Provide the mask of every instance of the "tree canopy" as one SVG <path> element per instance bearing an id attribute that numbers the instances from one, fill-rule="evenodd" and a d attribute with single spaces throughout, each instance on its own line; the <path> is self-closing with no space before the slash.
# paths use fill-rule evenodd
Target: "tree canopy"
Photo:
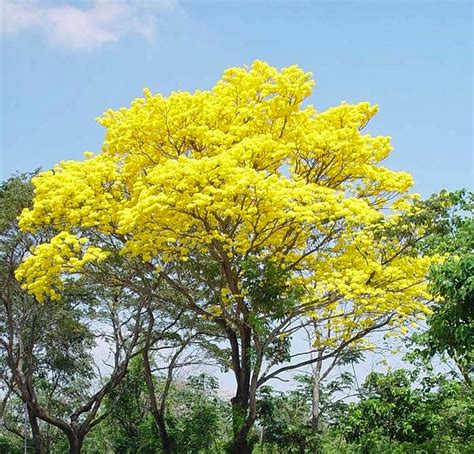
<path id="1" fill-rule="evenodd" d="M 380 225 L 396 222 L 404 203 L 390 204 L 399 195 L 405 202 L 412 180 L 408 173 L 391 171 L 379 164 L 391 151 L 389 138 L 362 133 L 362 129 L 375 114 L 378 108 L 365 103 L 354 105 L 343 104 L 320 114 L 311 106 L 302 106 L 314 86 L 310 76 L 295 65 L 279 71 L 265 63 L 257 61 L 249 68 L 230 68 L 211 91 L 176 92 L 167 97 L 145 91 L 145 97 L 135 100 L 129 108 L 106 112 L 98 122 L 108 129 L 102 152 L 83 161 L 66 161 L 34 178 L 35 198 L 33 209 L 23 211 L 20 224 L 25 231 L 47 226 L 59 231 L 51 241 L 38 246 L 17 272 L 25 287 L 40 300 L 61 288 L 61 277 L 79 272 L 89 263 L 105 259 L 111 246 L 119 248 L 122 254 L 136 255 L 155 266 L 158 273 L 172 261 L 214 260 L 226 275 L 219 288 L 212 288 L 218 298 L 204 308 L 210 316 L 232 310 L 233 304 L 244 296 L 241 282 L 245 264 L 249 259 L 268 260 L 283 269 L 290 269 L 287 282 L 303 289 L 303 299 L 308 311 L 315 308 L 331 311 L 349 300 L 357 323 L 371 324 L 371 314 L 393 310 L 404 315 L 424 309 L 425 285 L 423 281 L 432 259 L 401 254 L 403 244 L 380 236 Z M 94 244 L 111 236 L 114 244 Z M 394 214 L 384 214 L 389 206 Z"/>

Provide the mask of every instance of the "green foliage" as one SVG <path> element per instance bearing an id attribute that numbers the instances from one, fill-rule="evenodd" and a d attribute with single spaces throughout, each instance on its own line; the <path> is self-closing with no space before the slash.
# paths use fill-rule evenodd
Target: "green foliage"
<path id="1" fill-rule="evenodd" d="M 474 220 L 472 216 L 474 205 L 474 193 L 464 190 L 450 192 L 443 190 L 439 193 L 433 195 L 426 200 L 417 202 L 417 216 L 423 216 L 427 221 L 428 228 L 425 237 L 420 244 L 421 248 L 426 251 L 456 254 L 472 253 L 474 241 Z"/>
<path id="2" fill-rule="evenodd" d="M 161 446 L 158 434 L 148 406 L 148 394 L 142 370 L 142 361 L 137 357 L 130 362 L 128 371 L 125 377 L 118 387 L 106 398 L 104 411 L 111 413 L 108 425 L 108 437 L 114 452 L 127 453 L 137 453 L 160 452 Z"/>
<path id="3" fill-rule="evenodd" d="M 218 384 L 216 378 L 204 374 L 189 377 L 184 383 L 173 383 L 169 397 L 165 419 L 173 453 L 194 454 L 213 452 L 222 452 L 226 438 L 223 436 L 228 425 L 228 407 L 217 395 Z M 107 399 L 105 410 L 111 412 L 107 425 L 108 429 L 107 437 L 110 441 L 112 451 L 119 453 L 161 453 L 160 436 L 149 408 L 148 395 L 142 371 L 142 363 L 138 357 L 131 362 L 130 368 L 123 382 Z M 158 377 L 156 384 L 159 393 L 163 389 L 164 381 Z"/>
<path id="4" fill-rule="evenodd" d="M 474 414 L 474 398 L 472 390 L 455 381 L 442 380 L 429 386 L 414 387 L 416 373 L 400 369 L 385 374 L 371 373 L 364 384 L 360 402 L 350 404 L 346 415 L 341 419 L 339 427 L 347 442 L 354 446 L 354 452 L 366 453 L 379 452 L 398 452 L 402 453 L 421 452 L 432 453 L 441 452 L 468 453 L 474 446 L 474 420 L 471 415 Z"/>
<path id="5" fill-rule="evenodd" d="M 89 323 L 94 312 L 93 303 L 95 299 L 77 280 L 70 280 L 66 285 L 60 302 L 45 301 L 42 305 L 20 288 L 20 284 L 14 277 L 15 268 L 28 253 L 30 248 L 49 235 L 49 231 L 27 234 L 19 230 L 17 218 L 24 208 L 31 206 L 33 194 L 33 187 L 30 181 L 33 174 L 19 174 L 0 184 L 0 381 L 0 398 L 3 398 L 3 387 L 11 386 L 13 378 L 12 369 L 21 364 L 23 374 L 31 375 L 31 380 L 39 403 L 56 417 L 69 416 L 75 404 L 87 395 L 90 382 L 94 375 L 90 351 L 96 342 Z M 7 402 L 5 420 L 10 427 L 18 432 L 23 432 L 24 405 L 13 393 Z M 63 437 L 56 429 L 38 420 L 44 443 L 52 446 Z M 0 452 L 8 451 L 6 447 L 1 447 Z"/>
<path id="6" fill-rule="evenodd" d="M 262 432 L 262 441 L 276 448 L 275 452 L 288 453 L 296 453 L 303 452 L 311 446 L 311 429 L 310 408 L 307 397 L 305 392 L 301 390 L 294 390 L 283 393 L 274 390 L 268 386 L 263 386 L 259 392 L 258 411 L 259 422 Z"/>
<path id="7" fill-rule="evenodd" d="M 468 246 L 463 240 L 467 237 L 472 236 L 473 223 L 469 219 L 469 213 L 472 212 L 473 194 L 463 189 L 452 192 L 443 190 L 424 200 L 418 200 L 414 202 L 414 209 L 404 214 L 398 223 L 389 227 L 389 231 L 380 232 L 396 238 L 402 244 L 415 243 L 417 246 L 413 252 L 431 253 L 436 252 L 446 252 L 451 253 L 461 250 L 468 250 Z M 417 237 L 416 230 L 421 227 L 424 233 L 421 237 Z"/>
<path id="8" fill-rule="evenodd" d="M 249 322 L 259 335 L 264 335 L 270 333 L 274 327 L 272 323 L 281 319 L 299 303 L 302 294 L 301 289 L 296 286 L 289 286 L 287 282 L 290 272 L 269 261 L 262 262 L 249 256 L 244 263 L 242 286 L 250 306 L 253 310 L 249 312 Z M 275 364 L 282 363 L 290 360 L 291 338 L 282 336 L 272 339 L 265 356 Z"/>
<path id="9" fill-rule="evenodd" d="M 418 411 L 422 403 L 421 397 L 411 389 L 411 380 L 406 370 L 398 370 L 386 375 L 374 373 L 369 374 L 362 390 L 362 401 L 357 404 L 350 405 L 346 423 L 346 438 L 351 441 L 358 440 L 373 432 L 374 428 L 391 439 L 402 441 L 418 441 L 417 437 L 431 438 L 432 434 L 432 429 L 423 411 Z"/>
<path id="10" fill-rule="evenodd" d="M 301 296 L 301 290 L 296 286 L 288 286 L 287 281 L 291 273 L 287 270 L 283 269 L 270 261 L 263 262 L 250 257 L 244 262 L 243 287 L 252 306 L 257 309 L 255 313 L 264 314 L 273 319 L 280 319 L 286 315 L 298 302 Z"/>
<path id="11" fill-rule="evenodd" d="M 5 454 L 23 454 L 22 444 L 18 437 L 12 436 L 14 435 L 2 434 L 0 432 L 0 453 Z"/>
<path id="12" fill-rule="evenodd" d="M 466 254 L 458 259 L 451 259 L 439 267 L 433 269 L 430 276 L 432 293 L 443 298 L 444 302 L 438 304 L 428 321 L 429 328 L 423 339 L 428 348 L 428 352 L 431 357 L 436 353 L 446 353 L 457 363 L 466 379 L 470 381 L 469 370 L 474 363 L 474 254 Z"/>
<path id="13" fill-rule="evenodd" d="M 426 332 L 415 337 L 415 341 L 422 346 L 420 351 L 426 358 L 430 358 L 437 354 L 448 355 L 458 367 L 465 381 L 472 384 L 471 374 L 474 363 L 474 219 L 472 215 L 474 204 L 474 194 L 463 191 L 452 193 L 442 192 L 423 203 L 428 206 L 440 204 L 445 208 L 436 218 L 436 226 L 421 247 L 437 253 L 448 254 L 448 258 L 443 264 L 433 267 L 429 275 L 431 293 L 440 301 L 433 307 L 433 314 L 427 319 L 428 327 Z"/>
<path id="14" fill-rule="evenodd" d="M 31 177 L 35 175 L 35 173 L 25 173 L 13 176 L 0 184 L 0 232 L 6 232 L 7 228 L 16 222 L 17 217 L 25 207 L 31 207 L 33 195 L 33 186 L 31 182 Z"/>
<path id="15" fill-rule="evenodd" d="M 191 454 L 214 452 L 222 452 L 225 438 L 224 434 L 230 435 L 230 428 L 227 422 L 230 416 L 226 405 L 217 395 L 218 383 L 216 378 L 203 374 L 189 378 L 182 386 L 175 386 L 171 398 L 170 410 L 168 416 L 169 432 L 176 448 L 176 453 Z"/>

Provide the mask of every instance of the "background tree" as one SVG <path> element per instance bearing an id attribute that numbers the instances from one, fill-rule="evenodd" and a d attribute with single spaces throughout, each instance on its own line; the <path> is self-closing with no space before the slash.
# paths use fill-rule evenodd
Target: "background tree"
<path id="1" fill-rule="evenodd" d="M 307 448 L 315 447 L 311 438 L 311 414 L 310 401 L 305 393 L 300 390 L 293 390 L 285 392 L 278 392 L 268 386 L 264 386 L 259 390 L 258 403 L 258 420 L 261 431 L 259 451 L 273 453 L 305 453 Z"/>
<path id="2" fill-rule="evenodd" d="M 454 259 L 450 260 L 441 267 L 433 270 L 430 276 L 432 291 L 434 295 L 441 297 L 444 301 L 435 308 L 433 313 L 428 320 L 428 330 L 422 337 L 422 341 L 428 349 L 427 353 L 432 356 L 436 353 L 449 355 L 457 366 L 463 378 L 468 385 L 472 386 L 472 377 L 474 361 L 474 254 L 464 256 L 460 260 Z"/>
<path id="3" fill-rule="evenodd" d="M 441 452 L 466 453 L 471 452 L 474 441 L 472 434 L 472 422 L 468 415 L 472 412 L 473 404 L 472 390 L 468 390 L 458 382 L 442 379 L 435 382 L 426 382 L 416 386 L 416 373 L 399 368 L 386 374 L 370 373 L 362 387 L 361 402 L 349 404 L 347 415 L 340 420 L 340 426 L 347 440 L 352 443 L 353 452 L 406 452 L 412 452 L 417 449 L 423 449 L 427 452 Z M 455 422 L 456 417 L 461 418 Z"/>
<path id="4" fill-rule="evenodd" d="M 189 377 L 185 380 L 178 380 L 168 384 L 167 375 L 153 376 L 155 391 L 160 394 L 168 387 L 166 414 L 162 415 L 167 426 L 168 446 L 164 447 L 161 439 L 162 434 L 156 425 L 150 404 L 149 390 L 143 379 L 143 366 L 141 357 L 137 357 L 133 361 L 129 372 L 124 380 L 107 399 L 106 407 L 112 407 L 115 417 L 109 421 L 107 436 L 110 440 L 112 451 L 124 453 L 147 452 L 164 452 L 164 448 L 173 453 L 189 454 L 194 453 L 223 452 L 226 441 L 227 411 L 225 402 L 216 395 L 217 383 L 215 378 L 204 374 Z"/>
<path id="5" fill-rule="evenodd" d="M 472 385 L 473 353 L 474 324 L 473 320 L 474 284 L 473 276 L 474 266 L 474 221 L 472 217 L 473 203 L 473 194 L 465 190 L 450 192 L 442 190 L 439 194 L 434 194 L 426 200 L 416 201 L 416 209 L 411 214 L 407 215 L 396 230 L 400 234 L 408 229 L 410 225 L 422 223 L 426 225 L 425 234 L 418 242 L 418 250 L 444 254 L 445 261 L 432 267 L 429 274 L 430 290 L 436 302 L 431 306 L 432 312 L 427 319 L 427 326 L 412 337 L 415 346 L 411 354 L 416 359 L 425 358 L 425 365 L 429 365 L 432 358 L 436 355 L 443 360 L 448 359 L 456 368 L 466 384 Z"/>
<path id="6" fill-rule="evenodd" d="M 167 454 L 176 451 L 176 441 L 171 440 L 168 432 L 167 409 L 169 396 L 177 371 L 183 368 L 189 368 L 197 365 L 204 366 L 206 362 L 203 356 L 201 347 L 203 334 L 198 331 L 199 327 L 196 318 L 192 319 L 186 318 L 184 312 L 171 305 L 171 311 L 166 314 L 163 310 L 158 313 L 159 319 L 155 318 L 151 306 L 148 311 L 148 320 L 147 331 L 143 334 L 142 361 L 142 378 L 145 382 L 148 393 L 148 400 L 151 413 L 155 421 L 156 427 L 160 434 L 163 452 Z M 158 371 L 161 385 L 158 391 L 156 374 Z"/>
<path id="7" fill-rule="evenodd" d="M 215 378 L 206 374 L 200 374 L 193 376 L 189 376 L 184 382 L 176 383 L 172 391 L 171 402 L 169 406 L 170 431 L 173 438 L 176 442 L 176 453 L 194 454 L 192 453 L 204 454 L 211 452 L 225 452 L 231 437 L 231 428 L 229 423 L 230 415 L 228 403 L 218 396 L 218 382 Z"/>
<path id="8" fill-rule="evenodd" d="M 367 342 L 365 338 L 359 338 L 355 337 L 352 342 L 348 343 L 341 339 L 338 341 L 345 347 L 336 349 L 332 355 L 327 353 L 332 351 L 327 345 L 327 340 L 331 339 L 333 326 L 331 319 L 322 322 L 310 317 L 309 323 L 304 327 L 310 347 L 310 358 L 317 360 L 311 364 L 311 372 L 305 376 L 299 376 L 298 379 L 306 383 L 311 388 L 311 410 L 312 414 L 311 423 L 313 435 L 316 435 L 320 427 L 321 422 L 321 405 L 324 398 L 324 382 L 335 368 L 348 365 L 349 364 L 353 365 L 358 362 L 363 358 L 363 352 L 373 350 L 373 345 Z M 371 330 L 371 336 L 386 328 L 382 323 L 379 328 Z M 350 374 L 341 374 L 341 378 L 350 379 Z M 333 381 L 333 386 L 338 382 Z M 327 401 L 325 405 L 330 404 Z"/>
<path id="9" fill-rule="evenodd" d="M 69 285 L 61 305 L 53 304 L 38 305 L 36 301 L 20 288 L 14 277 L 14 270 L 26 253 L 28 249 L 42 238 L 23 234 L 18 230 L 16 218 L 23 208 L 31 205 L 33 194 L 30 181 L 31 175 L 26 174 L 13 177 L 2 184 L 0 188 L 0 211 L 2 215 L 0 222 L 0 269 L 2 285 L 0 296 L 2 302 L 0 324 L 1 377 L 5 391 L 3 397 L 5 405 L 9 397 L 19 394 L 26 401 L 25 395 L 31 392 L 27 389 L 35 387 L 42 404 L 49 412 L 63 416 L 83 394 L 84 384 L 90 380 L 93 374 L 90 352 L 93 342 L 93 335 L 84 321 L 88 312 L 94 312 L 89 303 L 81 304 L 83 295 L 77 286 Z M 47 451 L 52 437 L 58 436 L 49 432 L 49 428 L 41 424 L 31 405 L 27 405 L 28 415 L 36 453 Z M 6 429 L 11 429 L 3 418 Z M 18 434 L 23 436 L 23 428 Z M 23 384 L 23 390 L 18 387 Z"/>
<path id="10" fill-rule="evenodd" d="M 105 410 L 113 412 L 114 416 L 107 425 L 107 437 L 110 441 L 112 451 L 125 453 L 148 452 L 161 452 L 161 441 L 154 422 L 153 416 L 150 411 L 148 392 L 143 375 L 143 366 L 141 357 L 137 356 L 131 362 L 126 376 L 117 388 L 105 399 Z"/>
<path id="11" fill-rule="evenodd" d="M 34 247 L 41 248 L 41 243 L 53 237 L 55 232 L 46 229 L 32 233 L 23 233 L 18 229 L 17 218 L 23 208 L 30 206 L 33 195 L 29 175 L 21 175 L 6 181 L 0 188 L 1 219 L 0 246 L 0 270 L 2 282 L 0 297 L 2 303 L 0 320 L 1 378 L 6 390 L 3 399 L 5 403 L 11 395 L 18 394 L 26 404 L 36 453 L 48 452 L 51 437 L 57 437 L 57 432 L 50 430 L 51 425 L 68 437 L 70 452 L 79 452 L 87 432 L 104 418 L 106 414 L 98 414 L 104 396 L 117 385 L 126 373 L 127 365 L 135 351 L 144 320 L 144 306 L 149 301 L 134 294 L 120 282 L 112 287 L 102 280 L 100 287 L 94 286 L 93 278 L 69 277 L 53 299 L 47 297 L 40 301 L 20 287 L 14 276 L 16 268 Z M 90 351 L 98 341 L 110 342 L 113 359 L 110 369 L 112 373 L 103 383 L 97 375 Z M 137 273 L 130 267 L 119 272 L 121 280 Z M 61 262 L 55 261 L 45 265 L 44 271 L 49 272 Z M 101 274 L 101 279 L 109 275 Z"/>
<path id="12" fill-rule="evenodd" d="M 442 264 L 433 268 L 430 274 L 430 286 L 432 294 L 441 300 L 434 308 L 433 314 L 427 319 L 428 329 L 419 339 L 426 347 L 425 354 L 432 356 L 437 353 L 446 354 L 454 361 L 466 383 L 472 386 L 472 376 L 474 365 L 474 219 L 472 215 L 474 204 L 474 194 L 463 191 L 452 193 L 443 192 L 431 199 L 432 203 L 436 202 L 448 204 L 452 207 L 446 214 L 443 220 L 447 231 L 434 238 L 431 245 L 433 249 L 450 255 L 449 259 Z"/>

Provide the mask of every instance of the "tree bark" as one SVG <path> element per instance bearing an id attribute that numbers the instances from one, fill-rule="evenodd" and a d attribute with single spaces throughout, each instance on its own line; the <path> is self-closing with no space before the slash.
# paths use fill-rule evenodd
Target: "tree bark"
<path id="1" fill-rule="evenodd" d="M 163 414 L 162 416 L 160 412 L 155 412 L 157 413 L 153 413 L 154 418 L 159 431 L 163 453 L 166 454 L 171 454 L 171 446 L 164 419 Z"/>
<path id="2" fill-rule="evenodd" d="M 232 453 L 236 454 L 250 454 L 252 449 L 248 442 L 248 435 L 255 422 L 256 416 L 256 396 L 258 372 L 262 361 L 259 357 L 252 373 L 251 352 L 251 331 L 245 326 L 241 331 L 241 352 L 240 356 L 241 360 L 238 369 L 234 371 L 237 383 L 237 391 L 235 397 L 231 400 L 232 406 L 233 433 L 234 437 Z M 237 362 L 238 358 L 233 358 L 233 363 Z"/>
<path id="3" fill-rule="evenodd" d="M 233 454 L 250 454 L 250 447 L 248 443 L 247 436 L 246 434 L 241 434 L 239 433 L 234 439 Z"/>
<path id="4" fill-rule="evenodd" d="M 251 452 L 247 437 L 251 425 L 248 424 L 248 398 L 246 401 L 245 396 L 236 396 L 231 400 L 232 404 L 233 433 L 234 435 L 232 454 L 249 454 Z"/>
<path id="5" fill-rule="evenodd" d="M 37 418 L 33 413 L 28 405 L 26 405 L 27 409 L 28 417 L 32 433 L 34 450 L 35 454 L 46 454 L 46 450 L 40 430 Z"/>
<path id="6" fill-rule="evenodd" d="M 313 364 L 312 397 L 312 433 L 316 434 L 318 431 L 320 412 L 320 393 L 321 375 L 322 361 L 318 361 Z"/>
<path id="7" fill-rule="evenodd" d="M 160 409 L 157 401 L 154 383 L 149 359 L 147 346 L 142 353 L 144 374 L 150 401 L 150 409 L 155 421 L 155 424 L 159 431 L 162 448 L 164 454 L 171 454 L 171 446 L 164 419 L 164 413 Z"/>
<path id="8" fill-rule="evenodd" d="M 73 432 L 71 432 L 67 434 L 69 443 L 69 454 L 80 454 L 81 452 L 83 442 L 84 438 Z"/>

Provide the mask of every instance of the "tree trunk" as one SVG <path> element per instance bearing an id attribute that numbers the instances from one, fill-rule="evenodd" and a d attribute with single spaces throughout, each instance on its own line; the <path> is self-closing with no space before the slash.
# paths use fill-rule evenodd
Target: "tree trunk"
<path id="1" fill-rule="evenodd" d="M 234 436 L 232 453 L 236 454 L 250 454 L 251 450 L 247 438 L 249 432 L 253 424 L 254 420 L 249 413 L 249 407 L 248 391 L 243 395 L 237 396 L 232 399 L 232 412 L 233 432 Z"/>
<path id="2" fill-rule="evenodd" d="M 233 454 L 250 454 L 250 447 L 248 443 L 247 436 L 246 434 L 241 436 L 240 432 L 234 439 L 234 443 L 232 451 Z"/>
<path id="3" fill-rule="evenodd" d="M 26 405 L 27 409 L 28 417 L 32 433 L 34 450 L 35 454 L 44 454 L 47 452 L 44 445 L 39 426 L 37 418 L 36 418 L 28 405 Z"/>
<path id="4" fill-rule="evenodd" d="M 233 445 L 232 452 L 235 454 L 251 454 L 252 448 L 248 442 L 248 435 L 255 422 L 256 416 L 256 398 L 258 375 L 262 360 L 263 355 L 257 348 L 257 359 L 256 364 L 252 365 L 252 343 L 251 345 L 252 334 L 247 320 L 244 325 L 240 327 L 240 338 L 241 340 L 240 351 L 235 333 L 229 330 L 227 332 L 231 347 L 233 368 L 237 384 L 237 389 L 236 394 L 232 400 Z M 247 313 L 243 309 L 242 313 Z"/>
<path id="5" fill-rule="evenodd" d="M 171 447 L 169 438 L 165 424 L 164 419 L 160 412 L 154 412 L 153 415 L 157 426 L 159 431 L 162 448 L 164 454 L 171 454 Z"/>
<path id="6" fill-rule="evenodd" d="M 164 405 L 162 405 L 160 410 L 156 396 L 155 388 L 148 354 L 149 344 L 142 354 L 143 360 L 143 369 L 150 401 L 150 409 L 155 421 L 155 424 L 159 431 L 162 448 L 164 454 L 171 454 L 171 446 L 165 423 L 164 410 Z"/>
<path id="7" fill-rule="evenodd" d="M 234 401 L 235 397 L 232 401 L 233 427 L 234 436 L 232 452 L 234 454 L 250 454 L 251 450 L 247 439 L 248 431 L 246 422 L 247 416 L 247 410 L 242 403 Z"/>
<path id="8" fill-rule="evenodd" d="M 312 403 L 312 433 L 316 434 L 318 431 L 320 412 L 320 395 L 321 373 L 322 361 L 318 361 L 313 364 Z"/>
<path id="9" fill-rule="evenodd" d="M 77 436 L 78 435 L 73 433 L 68 435 L 69 445 L 69 454 L 80 454 L 81 452 L 83 442 L 84 438 L 83 437 L 81 438 Z"/>
<path id="10" fill-rule="evenodd" d="M 248 367 L 244 360 L 240 367 L 241 367 L 240 374 L 236 374 L 237 380 L 237 391 L 235 397 L 233 397 L 231 401 L 232 405 L 232 416 L 233 434 L 234 438 L 233 443 L 233 448 L 232 452 L 235 454 L 246 454 L 250 453 L 247 438 L 248 433 L 253 422 L 249 421 L 249 404 L 250 384 Z M 244 351 L 242 356 L 245 358 L 248 352 Z"/>

